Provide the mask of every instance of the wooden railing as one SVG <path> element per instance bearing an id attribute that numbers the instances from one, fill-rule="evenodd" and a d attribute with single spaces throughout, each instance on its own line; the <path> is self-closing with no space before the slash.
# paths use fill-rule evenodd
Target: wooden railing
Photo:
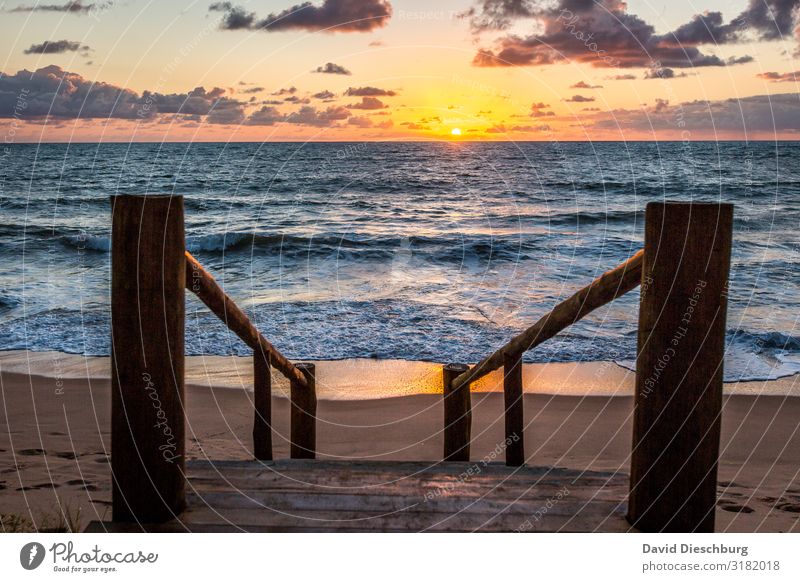
<path id="1" fill-rule="evenodd" d="M 525 463 L 522 357 L 527 352 L 592 312 L 641 285 L 630 489 L 628 520 L 642 531 L 713 531 L 719 446 L 727 290 L 732 238 L 733 208 L 731 204 L 650 203 L 646 210 L 644 248 L 552 309 L 548 314 L 473 367 L 453 363 L 443 366 L 444 422 L 444 459 L 464 462 L 470 458 L 471 418 L 470 385 L 498 368 L 504 367 L 504 382 L 506 465 L 517 466 Z"/>
<path id="2" fill-rule="evenodd" d="M 113 518 L 118 521 L 164 521 L 184 507 L 184 356 L 185 290 L 191 291 L 235 334 L 253 350 L 254 400 L 253 449 L 256 460 L 272 461 L 271 367 L 275 367 L 290 381 L 290 458 L 314 459 L 316 452 L 316 372 L 314 364 L 291 362 L 260 333 L 245 313 L 224 291 L 214 278 L 185 248 L 182 196 L 134 196 L 112 196 L 112 440 Z"/>
<path id="3" fill-rule="evenodd" d="M 254 395 L 255 413 L 253 433 L 255 458 L 259 460 L 272 460 L 271 401 L 271 365 L 278 369 L 290 382 L 291 414 L 291 458 L 315 458 L 315 419 L 316 415 L 315 368 L 314 364 L 293 364 L 272 345 L 258 330 L 246 315 L 193 256 L 187 250 L 186 255 L 186 288 L 194 293 L 222 322 L 254 351 Z"/>
<path id="4" fill-rule="evenodd" d="M 445 396 L 445 431 L 444 458 L 450 460 L 469 460 L 470 431 L 464 420 L 471 408 L 469 384 L 475 382 L 500 367 L 504 367 L 504 389 L 506 412 L 505 428 L 507 441 L 513 443 L 513 450 L 506 457 L 506 463 L 511 466 L 524 464 L 523 418 L 522 409 L 522 355 L 572 325 L 591 312 L 639 286 L 642 272 L 643 251 L 639 251 L 621 265 L 606 273 L 559 304 L 530 327 L 473 367 L 452 364 L 445 366 L 443 374 L 443 392 Z M 452 374 L 458 368 L 459 374 Z"/>
<path id="5" fill-rule="evenodd" d="M 644 249 L 560 303 L 545 316 L 473 367 L 453 363 L 443 367 L 444 431 L 443 458 L 447 461 L 469 461 L 471 434 L 471 384 L 500 367 L 504 369 L 506 464 L 514 466 L 525 464 L 522 356 L 527 352 L 600 307 L 641 285 L 629 509 L 629 521 L 643 531 L 713 531 L 719 444 L 727 286 L 730 259 L 733 207 L 727 204 L 651 203 L 646 208 Z M 247 316 L 185 248 L 182 196 L 130 196 L 112 197 L 112 439 L 113 519 L 119 521 L 159 522 L 173 517 L 184 508 L 184 349 L 185 289 L 190 290 L 253 350 L 255 409 L 253 434 L 256 459 L 271 460 L 271 365 L 289 378 L 291 404 L 290 457 L 314 459 L 316 447 L 316 376 L 314 364 L 293 364 L 259 333 Z"/>

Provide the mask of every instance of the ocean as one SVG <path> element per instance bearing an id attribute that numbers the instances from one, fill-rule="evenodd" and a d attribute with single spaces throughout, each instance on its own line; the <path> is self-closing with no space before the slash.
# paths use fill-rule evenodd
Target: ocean
<path id="1" fill-rule="evenodd" d="M 644 210 L 647 202 L 666 200 L 724 201 L 736 204 L 725 373 L 726 381 L 778 378 L 800 372 L 800 144 L 787 142 L 605 143 L 366 143 L 14 144 L 4 146 L 0 164 L 0 350 L 50 350 L 89 355 L 109 354 L 110 195 L 121 193 L 173 193 L 185 195 L 187 246 L 250 315 L 264 335 L 292 359 L 387 358 L 445 362 L 475 362 L 539 318 L 560 301 L 642 247 Z M 638 291 L 617 300 L 526 355 L 529 362 L 613 361 L 630 366 L 635 356 Z M 187 354 L 247 354 L 249 350 L 193 297 L 187 295 Z"/>

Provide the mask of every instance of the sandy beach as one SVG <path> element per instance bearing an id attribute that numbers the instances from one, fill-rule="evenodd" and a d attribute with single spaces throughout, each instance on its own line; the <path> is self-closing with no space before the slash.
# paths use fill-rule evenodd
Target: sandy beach
<path id="1" fill-rule="evenodd" d="M 87 358 L 56 353 L 4 352 L 0 360 L 2 390 L 0 444 L 0 509 L 6 525 L 51 527 L 58 522 L 59 507 L 84 526 L 93 519 L 109 519 L 111 502 L 109 461 L 110 401 L 107 358 Z M 318 434 L 319 459 L 439 460 L 442 447 L 442 412 L 436 364 L 361 360 L 319 363 L 320 391 Z M 793 396 L 798 384 L 796 376 L 770 382 L 727 384 L 723 410 L 717 531 L 798 531 L 800 514 L 800 399 Z M 627 472 L 630 452 L 633 374 L 611 363 L 530 365 L 525 369 L 525 441 L 528 464 Z M 252 402 L 250 361 L 245 358 L 187 357 L 187 457 L 207 459 L 251 459 Z M 503 439 L 503 403 L 495 376 L 477 386 L 474 396 L 472 460 L 483 460 Z M 274 449 L 276 458 L 288 457 L 288 406 L 285 383 L 275 376 L 273 399 Z"/>

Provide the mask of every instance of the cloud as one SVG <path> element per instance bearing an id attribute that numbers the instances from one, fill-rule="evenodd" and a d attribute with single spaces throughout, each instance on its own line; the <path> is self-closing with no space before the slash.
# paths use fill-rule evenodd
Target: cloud
<path id="1" fill-rule="evenodd" d="M 319 110 L 312 106 L 303 106 L 296 112 L 286 116 L 283 121 L 289 123 L 319 127 L 331 127 L 336 126 L 338 121 L 344 120 L 350 117 L 351 113 L 345 107 L 339 106 L 331 106 L 324 110 Z"/>
<path id="2" fill-rule="evenodd" d="M 342 66 L 331 62 L 327 62 L 324 66 L 320 66 L 316 68 L 314 72 L 319 73 L 325 74 L 348 75 L 352 74 L 349 70 Z"/>
<path id="3" fill-rule="evenodd" d="M 797 10 L 800 3 L 796 0 L 749 0 L 747 8 L 734 19 L 726 23 L 721 12 L 708 12 L 696 15 L 687 23 L 679 27 L 669 35 L 675 44 L 720 44 L 742 42 L 753 40 L 780 40 L 791 36 L 796 24 Z"/>
<path id="4" fill-rule="evenodd" d="M 773 136 L 777 134 L 800 133 L 800 96 L 797 92 L 773 95 L 758 95 L 744 98 L 715 101 L 694 101 L 671 105 L 665 101 L 657 102 L 655 108 L 631 110 L 620 109 L 596 115 L 587 122 L 594 129 L 616 130 L 626 132 L 631 130 L 647 134 L 670 132 L 698 138 L 719 135 L 762 135 Z"/>
<path id="5" fill-rule="evenodd" d="M 292 95 L 286 98 L 282 101 L 289 103 L 296 104 L 307 104 L 311 101 L 307 98 L 301 98 L 296 95 Z"/>
<path id="6" fill-rule="evenodd" d="M 634 80 L 638 78 L 635 75 L 631 74 L 622 74 L 618 75 L 614 75 L 605 77 L 606 80 Z"/>
<path id="7" fill-rule="evenodd" d="M 97 7 L 95 3 L 85 4 L 80 0 L 69 1 L 64 4 L 38 4 L 21 5 L 7 11 L 12 13 L 29 12 L 57 12 L 77 14 L 86 14 Z M 106 2 L 104 6 L 108 6 L 112 2 Z"/>
<path id="8" fill-rule="evenodd" d="M 293 86 L 292 86 L 288 88 L 282 88 L 279 90 L 272 93 L 270 94 L 273 95 L 279 96 L 288 95 L 292 95 L 296 93 L 297 92 L 297 88 Z"/>
<path id="9" fill-rule="evenodd" d="M 42 43 L 31 45 L 28 49 L 24 50 L 24 54 L 60 54 L 68 52 L 76 52 L 81 51 L 86 57 L 91 49 L 91 48 L 76 41 L 60 40 L 58 41 L 46 41 Z"/>
<path id="10" fill-rule="evenodd" d="M 570 88 L 575 89 L 599 89 L 604 87 L 601 85 L 590 85 L 584 81 L 580 81 L 570 86 Z"/>
<path id="11" fill-rule="evenodd" d="M 347 96 L 369 97 L 392 96 L 397 96 L 396 92 L 392 90 L 386 90 L 368 86 L 366 87 L 350 87 L 344 94 Z"/>
<path id="12" fill-rule="evenodd" d="M 703 45 L 745 42 L 752 40 L 774 40 L 791 35 L 795 28 L 799 0 L 749 0 L 748 8 L 732 21 L 726 22 L 718 11 L 695 16 L 688 22 L 665 34 L 657 34 L 653 26 L 638 16 L 628 12 L 626 3 L 620 0 L 557 0 L 553 2 L 530 0 L 482 0 L 467 13 L 474 32 L 478 34 L 488 30 L 506 31 L 517 20 L 527 18 L 536 22 L 530 35 L 506 34 L 500 37 L 492 49 L 480 48 L 472 61 L 475 66 L 490 67 L 546 65 L 567 61 L 573 61 L 608 68 L 661 67 L 680 68 L 735 65 L 750 61 L 745 56 L 724 61 L 715 55 L 704 53 L 699 47 Z"/>
<path id="13" fill-rule="evenodd" d="M 270 126 L 284 120 L 285 116 L 276 108 L 271 106 L 264 106 L 252 113 L 244 122 L 246 125 L 263 126 Z"/>
<path id="14" fill-rule="evenodd" d="M 0 74 L 0 118 L 14 117 L 20 96 L 25 95 L 24 119 L 31 121 L 46 119 L 58 120 L 107 118 L 133 120 L 151 120 L 160 115 L 173 114 L 185 116 L 198 115 L 205 116 L 207 123 L 236 123 L 244 117 L 244 103 L 226 96 L 224 89 L 216 88 L 208 90 L 200 86 L 186 93 L 164 94 L 158 92 L 144 91 L 141 95 L 131 90 L 100 81 L 90 81 L 75 73 L 67 72 L 54 64 L 34 71 L 22 70 L 12 75 Z"/>
<path id="15" fill-rule="evenodd" d="M 646 71 L 643 77 L 645 79 L 668 79 L 684 77 L 688 76 L 685 72 L 677 73 L 672 69 L 664 67 L 654 68 Z"/>
<path id="16" fill-rule="evenodd" d="M 376 123 L 368 117 L 362 116 L 353 116 L 348 119 L 348 124 L 361 128 L 373 128 L 387 129 L 393 127 L 393 123 L 391 119 L 378 123 Z"/>
<path id="17" fill-rule="evenodd" d="M 265 87 L 256 86 L 255 87 L 251 87 L 244 89 L 241 90 L 241 93 L 248 94 L 252 94 L 259 93 L 265 91 Z"/>
<path id="18" fill-rule="evenodd" d="M 772 82 L 796 82 L 800 81 L 800 70 L 798 71 L 782 73 L 774 72 L 766 72 L 757 74 L 757 77 Z"/>
<path id="19" fill-rule="evenodd" d="M 380 99 L 373 97 L 362 97 L 361 102 L 353 104 L 347 105 L 349 109 L 372 110 L 378 110 L 388 108 L 388 105 L 384 104 Z"/>
<path id="20" fill-rule="evenodd" d="M 668 111 L 669 107 L 669 100 L 661 98 L 656 98 L 656 103 L 652 110 L 656 114 Z"/>
<path id="21" fill-rule="evenodd" d="M 510 130 L 512 132 L 533 132 L 550 131 L 551 127 L 546 124 L 533 125 L 535 126 L 527 125 L 516 125 L 511 127 Z"/>
<path id="22" fill-rule="evenodd" d="M 335 98 L 335 94 L 327 90 L 323 90 L 323 91 L 316 93 L 312 95 L 313 98 L 325 101 L 331 100 Z"/>
<path id="23" fill-rule="evenodd" d="M 324 0 L 320 7 L 310 2 L 305 2 L 290 7 L 280 12 L 270 14 L 264 18 L 258 18 L 256 14 L 229 2 L 217 2 L 209 5 L 209 11 L 223 13 L 220 28 L 224 30 L 238 30 L 245 29 L 271 32 L 287 30 L 303 30 L 311 32 L 325 31 L 334 32 L 368 32 L 385 26 L 391 17 L 392 11 L 391 3 L 387 0 Z"/>
<path id="24" fill-rule="evenodd" d="M 403 122 L 399 125 L 405 126 L 409 129 L 414 130 L 426 131 L 431 129 L 429 125 L 421 123 L 411 122 Z"/>
<path id="25" fill-rule="evenodd" d="M 595 97 L 588 97 L 577 94 L 569 98 L 564 99 L 565 102 L 582 103 L 592 102 L 595 101 Z"/>
<path id="26" fill-rule="evenodd" d="M 545 111 L 545 109 L 549 109 L 551 106 L 542 102 L 534 102 L 531 106 L 531 110 L 530 117 L 544 117 L 555 116 L 555 113 L 552 111 Z"/>

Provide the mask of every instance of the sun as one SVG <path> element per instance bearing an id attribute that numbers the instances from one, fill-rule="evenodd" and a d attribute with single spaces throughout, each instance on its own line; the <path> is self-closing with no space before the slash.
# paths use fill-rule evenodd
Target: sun
<path id="1" fill-rule="evenodd" d="M 451 135 L 456 136 L 461 136 L 462 134 L 461 129 L 459 128 L 453 128 L 451 131 Z"/>

